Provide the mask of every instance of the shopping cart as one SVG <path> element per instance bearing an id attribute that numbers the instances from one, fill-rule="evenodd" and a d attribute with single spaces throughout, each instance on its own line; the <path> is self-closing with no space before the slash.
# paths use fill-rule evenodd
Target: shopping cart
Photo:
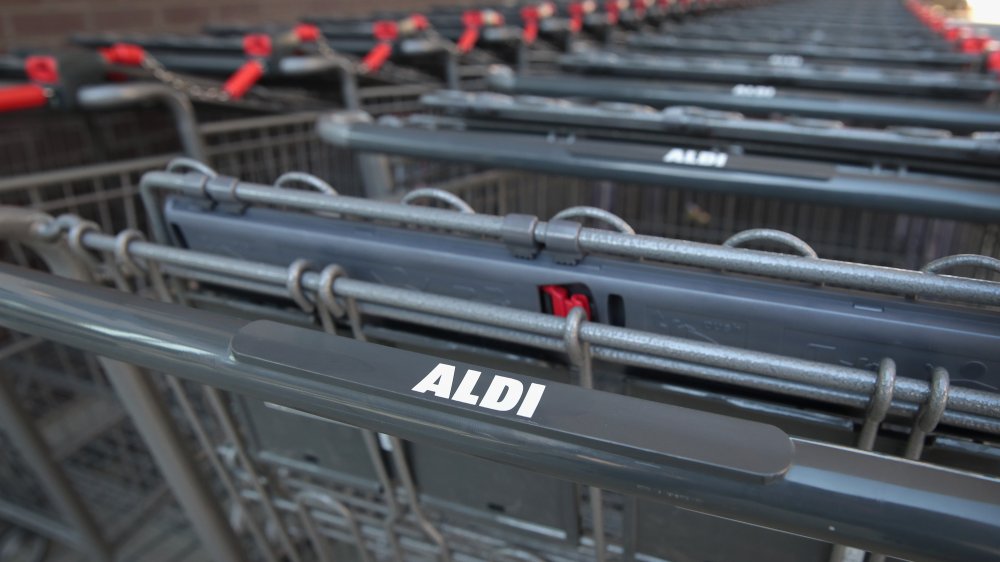
<path id="1" fill-rule="evenodd" d="M 822 360 L 802 360 L 614 325 L 602 303 L 592 309 L 599 321 L 588 320 L 583 308 L 545 313 L 458 296 L 466 280 L 414 289 L 409 278 L 365 280 L 323 261 L 309 266 L 299 254 L 255 260 L 252 246 L 272 243 L 263 229 L 250 238 L 225 240 L 223 254 L 143 242 L 136 233 L 105 235 L 83 222 L 10 213 L 13 234 L 43 254 L 57 271 L 74 262 L 92 279 L 114 280 L 117 287 L 217 311 L 182 309 L 4 268 L 3 320 L 9 326 L 209 385 L 204 391 L 170 382 L 172 400 L 206 399 L 207 410 L 184 407 L 186 418 L 225 492 L 218 502 L 234 515 L 233 528 L 261 558 L 306 559 L 312 552 L 361 559 L 385 557 L 458 560 L 654 558 L 761 553 L 779 559 L 829 559 L 831 540 L 912 559 L 995 556 L 996 545 L 986 541 L 996 521 L 996 480 L 967 471 L 992 474 L 988 459 L 998 425 L 996 393 L 951 382 L 943 367 L 924 380 L 884 359 L 875 372 Z M 302 223 L 332 215 L 358 233 L 386 225 L 410 228 L 413 236 L 443 236 L 535 258 L 526 264 L 565 261 L 568 223 L 484 216 L 276 188 L 192 173 L 150 173 L 142 182 L 147 193 L 168 193 L 245 209 L 216 212 L 261 221 L 254 208 L 300 209 Z M 613 255 L 782 279 L 993 307 L 1000 303 L 1000 290 L 995 283 L 577 228 L 576 249 L 591 259 Z M 515 404 L 485 401 L 495 376 L 520 390 Z M 663 500 L 680 507 L 793 532 L 819 541 L 765 531 L 663 505 Z M 420 351 L 422 355 L 291 327 L 290 322 Z M 904 452 L 913 462 L 824 442 Z M 191 229 L 181 225 L 172 235 L 154 227 L 154 236 L 178 236 L 198 245 Z M 679 402 L 730 416 L 672 408 Z M 593 391 L 562 384 L 559 379 L 614 392 Z M 446 373 L 462 390 L 444 392 Z M 563 478 L 588 485 L 579 494 Z M 778 424 L 782 431 L 733 416 Z M 621 402 L 616 392 L 646 398 Z M 780 406 L 798 396 L 799 408 Z M 935 492 L 935 503 L 919 499 Z"/>
<path id="2" fill-rule="evenodd" d="M 152 460 L 147 433 L 137 430 L 126 415 L 125 402 L 147 408 L 141 389 L 123 401 L 94 358 L 54 344 L 4 331 L 0 336 L 4 438 L 0 448 L 4 461 L 3 488 L 0 492 L 0 518 L 35 533 L 31 539 L 12 529 L 3 534 L 5 556 L 37 548 L 57 560 L 71 555 L 65 549 L 86 553 L 86 560 L 134 559 L 169 560 L 200 550 L 197 537 L 167 489 L 159 465 Z M 0 201 L 58 215 L 74 212 L 108 229 L 146 229 L 146 222 L 137 197 L 140 176 L 150 169 L 164 167 L 182 148 L 170 112 L 156 106 L 133 108 L 136 103 L 167 101 L 181 125 L 188 146 L 198 147 L 195 155 L 230 173 L 242 173 L 270 182 L 291 166 L 319 170 L 337 183 L 342 192 L 351 192 L 352 161 L 321 141 L 314 131 L 317 114 L 295 114 L 222 120 L 197 126 L 191 113 L 191 104 L 172 89 L 156 83 L 83 86 L 74 91 L 83 106 L 75 112 L 57 110 L 16 113 L 4 117 L 4 167 L 18 173 L 29 169 L 36 173 L 13 175 L 0 181 Z M 38 267 L 41 258 L 21 244 L 3 244 L 3 260 Z M 10 546 L 20 540 L 26 545 L 23 550 Z M 118 99 L 125 108 L 110 109 Z M 94 129 L 114 123 L 112 130 Z"/>
<path id="3" fill-rule="evenodd" d="M 320 119 L 319 133 L 334 145 L 361 151 L 368 170 L 381 166 L 381 173 L 369 173 L 365 178 L 367 193 L 386 196 L 429 185 L 455 193 L 482 211 L 490 213 L 524 212 L 551 217 L 564 208 L 581 205 L 601 208 L 620 216 L 641 233 L 721 243 L 743 229 L 769 228 L 787 231 L 809 242 L 823 257 L 917 269 L 934 259 L 956 253 L 996 255 L 996 235 L 995 192 L 990 181 L 920 175 L 906 176 L 893 171 L 743 155 L 733 156 L 724 152 L 577 138 L 573 135 L 508 133 L 447 129 L 447 122 L 432 120 L 437 129 L 426 127 L 426 120 L 390 121 L 377 124 L 359 114 L 337 114 Z M 406 156 L 399 161 L 372 153 Z"/>

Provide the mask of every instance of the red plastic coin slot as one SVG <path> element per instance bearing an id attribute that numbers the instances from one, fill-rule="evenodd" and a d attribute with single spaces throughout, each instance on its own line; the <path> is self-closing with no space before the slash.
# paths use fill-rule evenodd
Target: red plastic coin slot
<path id="1" fill-rule="evenodd" d="M 59 72 L 57 60 L 50 56 L 30 56 L 25 61 L 24 69 L 28 79 L 34 82 L 46 84 L 56 84 L 59 80 Z"/>
<path id="2" fill-rule="evenodd" d="M 129 66 L 140 66 L 146 57 L 146 53 L 142 47 L 130 44 L 119 43 L 100 50 L 102 57 L 110 64 Z"/>
<path id="3" fill-rule="evenodd" d="M 272 53 L 272 42 L 270 36 L 263 34 L 248 34 L 243 39 L 243 48 L 246 55 L 256 57 L 269 57 Z"/>
<path id="4" fill-rule="evenodd" d="M 385 20 L 375 22 L 372 26 L 372 33 L 375 39 L 382 41 L 393 41 L 399 37 L 399 26 L 395 21 Z"/>
<path id="5" fill-rule="evenodd" d="M 415 13 L 410 16 L 409 20 L 410 24 L 415 30 L 420 31 L 426 30 L 430 27 L 429 20 L 423 14 Z"/>
<path id="6" fill-rule="evenodd" d="M 538 27 L 539 9 L 533 6 L 526 6 L 521 11 L 521 17 L 524 25 L 522 35 L 522 40 L 527 44 L 531 44 L 537 39 L 538 33 Z"/>
<path id="7" fill-rule="evenodd" d="M 299 41 L 307 43 L 318 41 L 321 36 L 321 32 L 317 26 L 308 24 L 299 24 L 294 28 L 294 32 Z"/>
<path id="8" fill-rule="evenodd" d="M 573 33 L 579 33 L 582 28 L 585 11 L 585 6 L 583 2 L 574 2 L 569 5 L 568 10 L 570 17 L 570 28 Z"/>
<path id="9" fill-rule="evenodd" d="M 591 305 L 587 296 L 583 294 L 571 294 L 566 287 L 558 285 L 546 285 L 541 287 L 543 302 L 543 309 L 555 316 L 562 317 L 566 317 L 572 309 L 578 307 L 583 308 L 587 319 L 591 319 Z"/>

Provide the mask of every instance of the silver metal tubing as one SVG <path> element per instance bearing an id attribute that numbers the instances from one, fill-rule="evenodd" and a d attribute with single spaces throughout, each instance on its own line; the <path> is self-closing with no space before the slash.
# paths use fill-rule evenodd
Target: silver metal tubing
<path id="1" fill-rule="evenodd" d="M 877 375 L 865 370 L 798 359 L 584 321 L 580 332 L 581 340 L 593 345 L 667 358 L 687 363 L 846 392 L 868 397 L 875 391 Z M 561 338 L 566 320 L 548 315 L 381 285 L 347 278 L 338 278 L 333 284 L 336 294 L 342 297 L 507 329 L 529 332 L 546 337 Z M 135 241 L 129 245 L 129 251 L 136 257 L 225 274 L 282 287 L 287 284 L 288 268 Z M 948 409 L 943 418 L 944 424 L 994 432 L 1000 431 L 1000 397 L 996 393 L 961 387 L 951 389 Z M 929 383 L 918 379 L 898 377 L 894 391 L 894 399 L 915 405 L 924 403 L 930 394 Z M 88 248 L 104 252 L 114 252 L 116 238 L 88 231 L 81 239 Z M 315 293 L 321 286 L 319 274 L 307 270 L 301 277 L 302 287 Z M 439 211 L 448 215 L 471 216 L 451 211 Z M 894 413 L 915 411 L 893 407 Z M 776 255 L 763 252 L 756 252 L 764 256 Z M 341 199 L 320 195 L 325 199 Z M 802 259 L 811 262 L 820 260 Z"/>
<path id="2" fill-rule="evenodd" d="M 470 414 L 469 409 L 438 400 L 434 406 L 412 395 L 364 391 L 342 377 L 360 377 L 350 356 L 363 352 L 366 362 L 400 352 L 302 329 L 273 327 L 293 331 L 278 340 L 291 357 L 301 357 L 303 352 L 290 346 L 301 345 L 331 358 L 316 357 L 317 362 L 339 374 L 320 376 L 266 362 L 245 361 L 234 355 L 233 345 L 252 326 L 238 319 L 142 299 L 116 291 L 5 265 L 0 266 L 0 323 L 9 328 L 285 406 L 325 418 L 455 450 L 622 493 L 670 502 L 685 508 L 916 561 L 943 559 L 991 559 L 1000 555 L 1000 544 L 990 538 L 1000 535 L 1000 482 L 986 477 L 832 445 L 793 438 L 788 470 L 766 483 L 666 461 L 632 457 L 625 450 L 600 446 L 581 428 L 580 440 L 565 440 L 547 432 L 543 423 Z M 550 383 L 550 398 L 588 392 L 587 400 L 625 400 L 614 395 Z M 358 380 L 378 374 L 379 380 L 393 380 L 397 376 L 380 363 Z M 702 443 L 704 427 L 691 428 L 691 436 Z M 673 412 L 671 406 L 641 402 L 658 411 Z M 425 365 L 437 359 L 407 353 Z M 402 363 L 400 377 L 411 366 Z"/>
<path id="3" fill-rule="evenodd" d="M 577 241 L 582 252 L 650 260 L 865 290 L 918 297 L 957 300 L 973 304 L 1000 305 L 1000 283 L 932 274 L 886 267 L 794 256 L 658 237 L 627 234 L 583 227 Z M 331 198 L 318 194 L 240 182 L 224 185 L 197 174 L 180 175 L 161 172 L 149 172 L 139 184 L 146 211 L 151 220 L 155 240 L 162 242 L 169 240 L 155 192 L 162 190 L 218 200 L 277 205 L 449 230 L 500 239 L 504 233 L 504 217 L 459 213 L 441 209 L 407 206 L 350 197 Z M 530 233 L 538 244 L 545 245 L 547 222 L 539 221 Z"/>
<path id="4" fill-rule="evenodd" d="M 188 98 L 167 85 L 155 83 L 132 83 L 128 84 L 89 86 L 80 89 L 77 93 L 77 99 L 81 106 L 90 109 L 102 109 L 153 101 L 164 103 L 173 114 L 174 120 L 185 154 L 190 157 L 200 161 L 206 161 L 207 157 L 192 104 Z"/>

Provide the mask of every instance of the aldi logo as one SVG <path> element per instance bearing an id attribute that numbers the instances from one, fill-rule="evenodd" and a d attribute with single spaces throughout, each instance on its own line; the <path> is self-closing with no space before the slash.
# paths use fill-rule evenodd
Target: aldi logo
<path id="1" fill-rule="evenodd" d="M 689 149 L 673 148 L 663 158 L 664 162 L 670 164 L 677 164 L 702 167 L 711 167 L 720 168 L 725 167 L 728 161 L 728 154 L 720 152 Z"/>
<path id="2" fill-rule="evenodd" d="M 480 382 L 481 372 L 469 369 L 455 387 L 456 366 L 440 363 L 412 388 L 412 391 L 423 394 L 430 393 L 441 398 L 502 412 L 508 412 L 516 409 L 515 414 L 522 417 L 531 418 L 538 406 L 545 390 L 546 385 L 531 383 L 526 390 L 523 383 L 513 378 L 495 375 L 485 387 Z"/>

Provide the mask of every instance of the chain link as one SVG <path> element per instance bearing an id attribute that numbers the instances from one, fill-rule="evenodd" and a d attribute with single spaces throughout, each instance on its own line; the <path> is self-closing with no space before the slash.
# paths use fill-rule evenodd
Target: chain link
<path id="1" fill-rule="evenodd" d="M 205 101 L 226 102 L 231 100 L 230 95 L 219 87 L 213 86 L 204 86 L 193 83 L 177 74 L 166 69 L 163 64 L 147 53 L 142 62 L 142 67 L 151 72 L 156 79 L 184 93 L 194 100 Z"/>

